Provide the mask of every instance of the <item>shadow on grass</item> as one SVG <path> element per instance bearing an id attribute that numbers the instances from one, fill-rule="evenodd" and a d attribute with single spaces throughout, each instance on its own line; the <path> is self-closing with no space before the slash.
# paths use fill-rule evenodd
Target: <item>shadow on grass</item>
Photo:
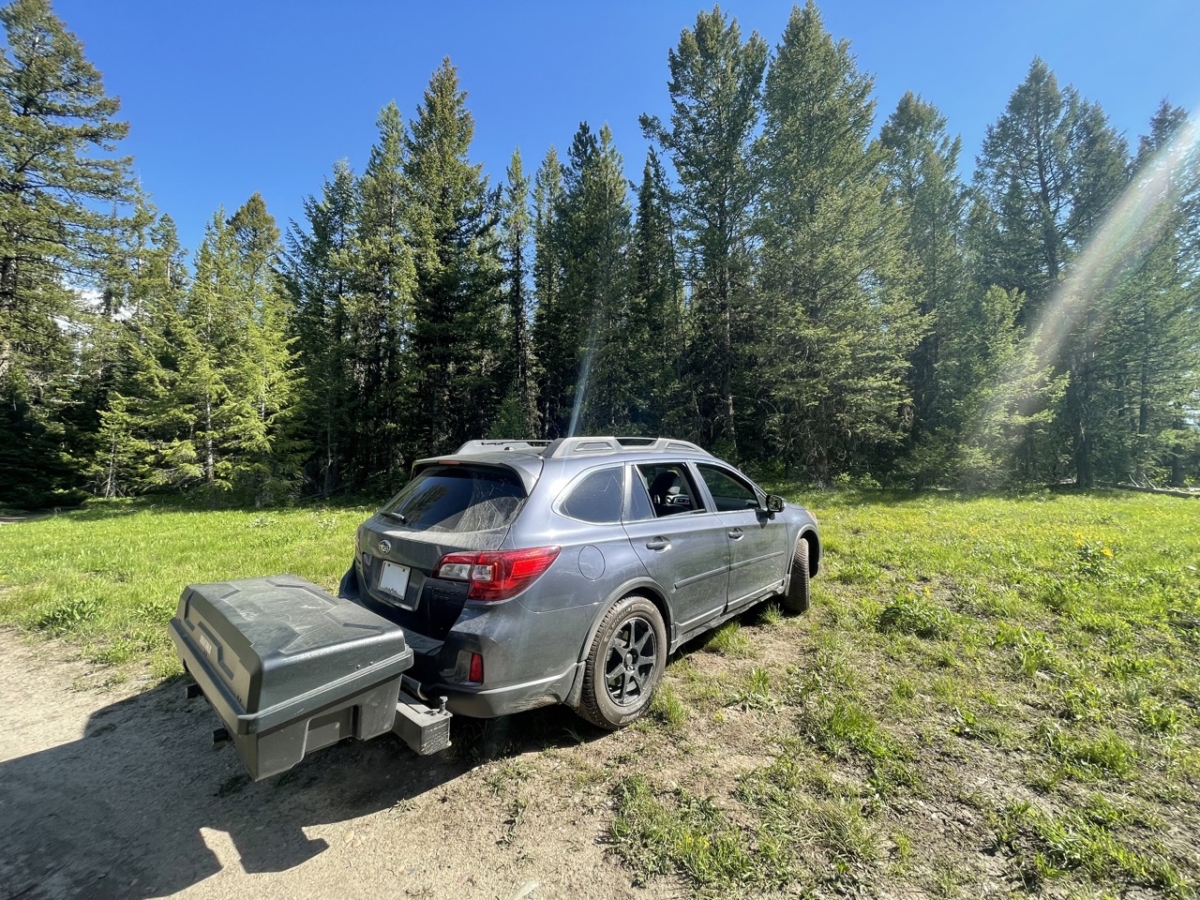
<path id="1" fill-rule="evenodd" d="M 177 893 L 219 872 L 224 867 L 205 839 L 202 829 L 228 833 L 246 873 L 284 872 L 328 850 L 325 840 L 307 838 L 305 828 L 354 819 L 401 805 L 461 776 L 485 761 L 553 746 L 566 746 L 603 735 L 562 708 L 548 708 L 488 722 L 455 719 L 450 752 L 420 758 L 391 735 L 366 742 L 349 740 L 316 753 L 289 772 L 252 784 L 232 748 L 212 751 L 208 736 L 219 723 L 203 700 L 184 701 L 184 679 L 178 679 L 92 713 L 80 740 L 0 763 L 0 884 L 6 897 L 148 898 Z"/>

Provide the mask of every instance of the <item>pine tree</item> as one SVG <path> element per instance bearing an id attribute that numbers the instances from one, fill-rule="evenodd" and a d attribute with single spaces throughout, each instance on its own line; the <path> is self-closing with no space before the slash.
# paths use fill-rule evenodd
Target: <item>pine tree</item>
<path id="1" fill-rule="evenodd" d="M 168 215 L 157 218 L 153 209 L 147 208 L 135 215 L 136 237 L 124 259 L 128 260 L 123 297 L 124 316 L 119 323 L 112 386 L 99 413 L 97 444 L 89 474 L 94 492 L 107 498 L 143 492 L 158 483 L 171 482 L 171 474 L 155 468 L 160 446 L 175 435 L 171 423 L 175 414 L 173 396 L 177 367 L 174 341 L 187 284 L 187 271 L 173 221 Z"/>
<path id="2" fill-rule="evenodd" d="M 642 116 L 643 131 L 667 151 L 676 170 L 684 268 L 696 324 L 687 367 L 695 414 L 691 430 L 727 456 L 737 457 L 735 384 L 741 379 L 736 352 L 751 280 L 751 262 L 748 250 L 757 183 L 751 162 L 751 145 L 759 117 L 759 94 L 767 58 L 767 44 L 755 33 L 743 42 L 737 20 L 728 20 L 717 6 L 711 13 L 700 12 L 693 29 L 683 31 L 678 47 L 668 53 L 672 112 L 669 129 L 653 117 Z"/>
<path id="3" fill-rule="evenodd" d="M 560 437 L 569 419 L 576 357 L 576 340 L 573 332 L 574 318 L 562 298 L 563 274 L 565 251 L 561 244 L 560 220 L 564 202 L 563 167 L 553 146 L 548 151 L 535 177 L 534 196 L 534 290 L 536 305 L 531 336 L 537 363 L 539 411 L 543 437 Z"/>
<path id="4" fill-rule="evenodd" d="M 106 95 L 99 72 L 84 58 L 82 44 L 51 11 L 48 0 L 17 0 L 0 10 L 8 51 L 0 54 L 0 253 L 0 473 L 0 502 L 34 506 L 49 501 L 53 492 L 73 485 L 77 463 L 64 411 L 71 399 L 69 379 L 74 370 L 73 339 L 81 334 L 86 313 L 80 298 L 64 285 L 101 281 L 108 258 L 101 250 L 119 221 L 112 207 L 120 208 L 129 194 L 129 159 L 112 155 L 129 127 L 116 119 L 119 101 Z"/>
<path id="5" fill-rule="evenodd" d="M 908 382 L 913 402 L 911 445 L 926 443 L 934 432 L 955 434 L 962 423 L 954 420 L 953 409 L 963 396 L 947 390 L 939 373 L 949 361 L 943 359 L 947 339 L 965 324 L 959 320 L 968 287 L 964 251 L 965 212 L 967 195 L 957 171 L 961 141 L 946 134 L 946 120 L 935 107 L 908 92 L 880 131 L 880 144 L 890 152 L 882 164 L 890 180 L 888 196 L 900 209 L 904 260 L 901 275 L 909 280 L 908 288 L 929 329 L 912 354 Z M 933 471 L 922 476 L 935 474 L 942 464 L 936 464 Z"/>
<path id="6" fill-rule="evenodd" d="M 1114 425 L 1104 394 L 1104 373 L 1097 368 L 1114 297 L 1107 284 L 1092 277 L 1096 271 L 1114 272 L 1110 265 L 1080 268 L 1073 264 L 1126 184 L 1127 148 L 1098 105 L 1083 101 L 1073 87 L 1059 88 L 1056 77 L 1040 59 L 1035 59 L 1024 82 L 1014 92 L 1002 117 L 988 130 L 975 178 L 980 197 L 989 210 L 976 217 L 975 240 L 979 248 L 981 287 L 992 284 L 1019 289 L 1027 295 L 1027 307 L 1021 311 L 1020 321 L 1027 329 L 1040 331 L 1042 358 L 1070 376 L 1056 415 L 1057 435 L 1070 444 L 1070 464 L 1080 487 L 1094 483 L 1097 447 Z M 1052 437 L 1051 443 L 1030 441 L 1022 450 L 1025 477 L 1060 477 L 1061 441 Z"/>
<path id="7" fill-rule="evenodd" d="M 776 411 L 767 422 L 771 438 L 785 463 L 802 466 L 824 482 L 838 470 L 869 462 L 878 449 L 903 438 L 899 412 L 908 401 L 906 385 L 907 359 L 924 329 L 900 272 L 900 218 L 885 200 L 887 182 L 881 171 L 886 152 L 868 139 L 873 124 L 872 79 L 858 72 L 846 41 L 835 43 L 825 30 L 816 7 L 810 2 L 804 9 L 795 8 L 768 72 L 764 94 L 765 122 L 761 148 L 766 180 L 759 226 L 762 237 L 762 281 L 768 306 L 772 355 L 760 370 Z"/>
<path id="8" fill-rule="evenodd" d="M 563 281 L 559 301 L 572 320 L 575 353 L 569 370 L 576 375 L 567 433 L 622 433 L 631 417 L 633 375 L 628 364 L 629 292 L 627 257 L 631 211 L 629 207 L 621 157 L 615 147 L 607 124 L 594 136 L 586 122 L 581 124 L 572 145 L 559 224 L 563 254 Z"/>
<path id="9" fill-rule="evenodd" d="M 410 360 L 416 283 L 414 256 L 407 235 L 408 189 L 405 176 L 404 124 L 394 103 L 384 108 L 378 119 L 379 136 L 358 186 L 358 215 L 349 249 L 349 293 L 346 303 L 350 342 L 349 361 L 354 387 L 347 406 L 352 429 L 346 465 L 352 486 L 389 489 L 404 477 L 402 434 L 405 406 L 415 377 Z"/>
<path id="10" fill-rule="evenodd" d="M 410 446 L 415 454 L 444 452 L 487 429 L 487 417 L 498 403 L 497 369 L 501 336 L 496 328 L 503 275 L 498 244 L 498 193 L 490 190 L 480 164 L 472 164 L 468 157 L 475 124 L 465 105 L 466 93 L 460 90 L 456 70 L 447 58 L 433 75 L 406 142 L 407 157 L 404 162 L 408 201 L 406 212 L 410 226 L 416 276 L 411 354 L 416 386 L 406 417 L 411 424 Z"/>
<path id="11" fill-rule="evenodd" d="M 1191 139 L 1186 111 L 1163 102 L 1151 120 L 1149 133 L 1140 139 L 1133 182 L 1140 204 L 1152 211 L 1137 227 L 1137 243 L 1127 251 L 1133 257 L 1114 293 L 1112 319 L 1105 331 L 1108 337 L 1099 348 L 1099 364 L 1106 377 L 1109 426 L 1101 436 L 1100 463 L 1103 475 L 1113 481 L 1131 479 L 1139 483 L 1160 479 L 1181 486 L 1183 482 L 1183 459 L 1200 445 L 1196 427 L 1187 423 L 1187 409 L 1194 409 L 1200 386 L 1200 307 L 1196 302 L 1194 279 L 1198 261 L 1189 207 L 1200 197 L 1200 153 Z"/>
<path id="12" fill-rule="evenodd" d="M 278 270 L 280 259 L 280 233 L 260 194 L 256 193 L 227 221 L 238 255 L 237 302 L 244 333 L 236 359 L 240 414 L 235 425 L 239 449 L 238 488 L 258 505 L 283 499 L 297 479 L 302 451 L 295 438 L 294 416 L 299 374 L 293 365 L 295 337 L 291 333 L 292 305 Z"/>
<path id="13" fill-rule="evenodd" d="M 533 351 L 530 334 L 530 319 L 533 308 L 529 287 L 531 260 L 529 250 L 532 224 L 529 212 L 530 182 L 524 172 L 519 149 L 514 151 L 506 173 L 506 183 L 502 201 L 501 245 L 505 271 L 505 308 L 507 331 L 507 344 L 503 354 L 499 380 L 506 388 L 493 433 L 500 437 L 510 436 L 535 437 L 540 431 Z"/>
<path id="14" fill-rule="evenodd" d="M 164 445 L 158 469 L 176 485 L 184 488 L 199 484 L 204 487 L 212 503 L 218 493 L 232 490 L 237 469 L 238 432 L 249 416 L 250 403 L 240 392 L 238 364 L 248 325 L 246 312 L 241 305 L 238 250 L 233 231 L 227 223 L 222 209 L 218 211 L 206 227 L 205 236 L 196 256 L 195 274 L 175 326 L 174 337 L 178 368 L 170 399 L 175 409 L 175 436 Z"/>
<path id="15" fill-rule="evenodd" d="M 655 151 L 648 152 L 637 196 L 637 216 L 632 238 L 628 357 L 634 394 L 632 424 L 634 432 L 651 435 L 686 432 L 688 420 L 678 412 L 684 398 L 679 374 L 688 337 L 681 293 L 681 279 L 676 252 L 670 193 L 663 168 Z"/>
<path id="16" fill-rule="evenodd" d="M 976 172 L 976 187 L 992 213 L 987 232 L 977 235 L 981 256 L 987 261 L 980 274 L 983 286 L 994 284 L 1024 293 L 1030 306 L 1021 312 L 1022 323 L 1036 318 L 1060 278 L 1076 235 L 1071 233 L 1072 135 L 1078 115 L 1080 98 L 1071 86 L 1061 90 L 1056 77 L 1039 57 L 1034 59 L 1024 82 L 1014 91 L 1002 116 L 988 128 Z"/>
<path id="17" fill-rule="evenodd" d="M 1066 375 L 1056 375 L 1053 365 L 1042 360 L 1036 350 L 1040 342 L 1038 333 L 1027 335 L 1017 319 L 1025 301 L 1017 292 L 994 286 L 985 291 L 971 290 L 946 310 L 944 334 L 936 375 L 945 415 L 926 443 L 917 446 L 905 467 L 918 474 L 918 480 L 971 489 L 996 489 L 1025 479 L 1027 470 L 1021 455 L 1023 448 L 1050 440 L 1056 407 L 1066 388 Z"/>
<path id="18" fill-rule="evenodd" d="M 346 162 L 335 164 L 332 179 L 326 179 L 320 199 L 310 196 L 304 203 L 307 230 L 294 226 L 290 229 L 284 277 L 296 308 L 294 323 L 297 353 L 304 370 L 304 382 L 298 398 L 298 437 L 313 449 L 310 480 L 319 496 L 327 497 L 339 486 L 351 449 L 348 436 L 352 430 L 349 411 L 355 399 L 351 363 L 353 348 L 348 305 L 353 269 L 351 246 L 357 220 L 356 181 Z"/>

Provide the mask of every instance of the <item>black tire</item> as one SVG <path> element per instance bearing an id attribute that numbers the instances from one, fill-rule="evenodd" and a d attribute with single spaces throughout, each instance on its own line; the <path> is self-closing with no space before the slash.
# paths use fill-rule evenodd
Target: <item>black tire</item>
<path id="1" fill-rule="evenodd" d="M 633 595 L 622 599 L 607 613 L 597 631 L 587 657 L 580 705 L 577 711 L 583 718 L 603 729 L 613 731 L 631 724 L 646 712 L 665 669 L 668 648 L 664 623 L 656 606 L 644 597 Z"/>
<path id="2" fill-rule="evenodd" d="M 792 560 L 788 588 L 783 598 L 784 608 L 789 612 L 795 614 L 802 614 L 808 611 L 810 604 L 810 572 L 808 560 L 808 541 L 801 536 L 797 541 Z"/>

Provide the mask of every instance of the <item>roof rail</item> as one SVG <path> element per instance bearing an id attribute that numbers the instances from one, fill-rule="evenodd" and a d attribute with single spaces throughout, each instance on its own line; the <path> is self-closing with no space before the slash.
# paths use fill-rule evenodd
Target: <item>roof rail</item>
<path id="1" fill-rule="evenodd" d="M 455 451 L 455 455 L 473 455 L 498 451 L 531 450 L 537 450 L 547 447 L 551 442 L 547 440 L 535 440 L 515 439 L 513 440 L 473 440 L 465 443 Z"/>
<path id="2" fill-rule="evenodd" d="M 665 438 L 594 436 L 561 438 L 549 443 L 542 452 L 543 458 L 560 458 L 584 454 L 612 453 L 635 449 L 648 452 L 678 452 L 709 454 L 696 444 L 687 441 Z"/>

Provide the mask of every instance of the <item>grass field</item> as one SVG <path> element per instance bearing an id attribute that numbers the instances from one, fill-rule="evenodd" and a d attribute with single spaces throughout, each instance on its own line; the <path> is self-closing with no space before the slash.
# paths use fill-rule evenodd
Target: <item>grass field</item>
<path id="1" fill-rule="evenodd" d="M 673 658 L 650 718 L 622 735 L 597 738 L 590 757 L 548 748 L 553 765 L 501 760 L 488 778 L 510 784 L 506 771 L 521 769 L 519 799 L 569 790 L 590 790 L 608 813 L 607 838 L 636 879 L 677 878 L 697 894 L 897 894 L 912 890 L 935 896 L 1194 896 L 1200 877 L 1200 667 L 1200 502 L 1128 493 L 1048 494 L 1000 499 L 873 493 L 804 494 L 783 491 L 807 502 L 821 521 L 827 554 L 809 615 L 790 619 L 771 606 L 731 623 Z M 183 583 L 291 571 L 333 588 L 345 566 L 361 507 L 257 512 L 202 512 L 133 504 L 100 504 L 74 514 L 0 527 L 0 622 L 64 638 L 120 675 L 147 662 L 158 677 L 178 671 L 164 629 Z"/>

